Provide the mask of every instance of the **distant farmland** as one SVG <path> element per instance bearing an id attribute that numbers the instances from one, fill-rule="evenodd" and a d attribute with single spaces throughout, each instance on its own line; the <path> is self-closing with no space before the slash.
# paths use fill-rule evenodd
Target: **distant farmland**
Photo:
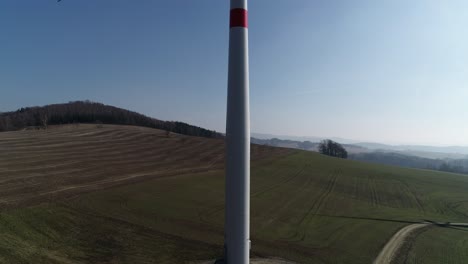
<path id="1" fill-rule="evenodd" d="M 181 263 L 218 257 L 222 254 L 224 213 L 223 140 L 183 136 L 148 128 L 124 126 L 69 125 L 37 131 L 0 132 L 0 263 Z M 461 175 L 377 165 L 332 158 L 309 152 L 253 145 L 252 151 L 252 254 L 258 256 L 275 256 L 303 263 L 371 263 L 389 238 L 403 226 L 426 219 L 435 221 L 468 222 L 468 177 Z M 463 260 L 463 238 L 468 230 L 434 227 L 419 235 L 407 256 L 415 263 L 425 263 L 426 246 L 437 240 L 448 248 L 455 248 L 453 260 Z M 435 246 L 431 254 L 438 254 Z M 439 259 L 446 257 L 441 253 Z"/>

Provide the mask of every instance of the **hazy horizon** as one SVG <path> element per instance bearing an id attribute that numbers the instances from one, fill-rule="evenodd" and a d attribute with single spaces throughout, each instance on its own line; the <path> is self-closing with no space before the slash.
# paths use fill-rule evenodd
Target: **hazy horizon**
<path id="1" fill-rule="evenodd" d="M 350 138 L 345 136 L 344 137 L 340 136 L 326 135 L 291 135 L 275 134 L 259 132 L 255 131 L 251 131 L 252 134 L 259 134 L 270 135 L 275 136 L 281 139 L 282 138 L 290 137 L 291 138 L 303 138 L 303 141 L 309 140 L 306 138 L 317 138 L 330 139 L 338 141 L 341 143 L 346 144 L 368 143 L 372 143 L 388 145 L 393 146 L 405 146 L 403 145 L 412 146 L 419 146 L 442 147 L 468 147 L 468 145 L 461 145 L 439 144 L 417 144 L 410 142 L 397 142 L 399 141 L 392 142 L 380 141 L 376 141 L 369 139 Z M 254 137 L 256 136 L 251 136 Z"/>
<path id="2" fill-rule="evenodd" d="M 376 143 L 445 146 L 468 146 L 468 130 L 466 100 L 468 96 L 468 38 L 465 33 L 468 3 L 463 1 L 358 1 L 351 3 L 344 1 L 321 2 L 298 0 L 293 3 L 282 1 L 251 1 L 249 8 L 251 99 L 251 128 L 252 132 L 305 137 L 335 137 Z M 87 99 L 124 108 L 164 120 L 177 120 L 223 132 L 225 125 L 229 1 L 141 1 L 136 4 L 125 1 L 41 1 L 25 0 L 0 2 L 0 35 L 2 59 L 0 63 L 0 111 L 10 111 L 23 107 Z"/>

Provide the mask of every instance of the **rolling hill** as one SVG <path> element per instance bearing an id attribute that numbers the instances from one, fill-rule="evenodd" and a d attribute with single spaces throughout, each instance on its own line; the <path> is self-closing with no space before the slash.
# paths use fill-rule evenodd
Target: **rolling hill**
<path id="1" fill-rule="evenodd" d="M 381 164 L 413 168 L 437 170 L 449 172 L 468 174 L 468 160 L 465 155 L 451 153 L 429 152 L 420 152 L 407 150 L 403 151 L 399 150 L 392 150 L 370 149 L 358 145 L 350 144 L 343 144 L 343 147 L 347 150 L 349 159 Z M 266 139 L 251 138 L 251 142 L 256 144 L 270 146 L 291 148 L 304 150 L 318 152 L 319 143 L 307 141 L 299 141 L 280 139 L 276 138 Z M 382 144 L 372 144 L 378 146 L 387 146 Z M 439 157 L 437 158 L 427 158 L 429 157 Z M 453 158 L 455 157 L 463 157 L 461 158 Z"/>
<path id="2" fill-rule="evenodd" d="M 222 253 L 224 212 L 224 143 L 222 139 L 195 137 L 171 133 L 156 129 L 136 126 L 76 124 L 50 127 L 44 130 L 0 132 L 0 263 L 186 263 L 219 257 Z M 425 220 L 456 222 L 468 222 L 468 177 L 462 175 L 373 164 L 333 158 L 307 151 L 252 145 L 251 199 L 252 251 L 253 256 L 275 256 L 303 263 L 371 263 L 389 238 L 403 226 Z M 421 235 L 414 248 L 407 253 L 413 260 L 425 263 L 442 263 L 427 260 L 423 248 L 442 228 L 434 228 Z M 443 236 L 465 236 L 467 229 L 451 229 Z M 458 242 L 447 239 L 441 242 L 449 244 Z"/>
<path id="3" fill-rule="evenodd" d="M 46 106 L 24 107 L 14 111 L 0 113 L 0 131 L 10 131 L 24 129 L 38 129 L 45 128 L 49 125 L 55 125 L 85 123 L 130 125 L 147 127 L 160 129 L 171 132 L 187 135 L 214 138 L 221 138 L 222 134 L 213 131 L 181 122 L 175 121 L 164 121 L 146 116 L 142 114 L 116 107 L 86 100 L 87 101 L 74 101 L 67 103 L 44 105 Z"/>
<path id="4" fill-rule="evenodd" d="M 271 146 L 278 147 L 285 147 L 318 152 L 319 142 L 303 141 L 288 140 L 275 138 L 267 139 L 261 139 L 252 137 L 251 142 L 255 144 Z M 354 154 L 365 153 L 370 151 L 363 147 L 351 144 L 342 144 L 346 149 L 348 153 Z"/>

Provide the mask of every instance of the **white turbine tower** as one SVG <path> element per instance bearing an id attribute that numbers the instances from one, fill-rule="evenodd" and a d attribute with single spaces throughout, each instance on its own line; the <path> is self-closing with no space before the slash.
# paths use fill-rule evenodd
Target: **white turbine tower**
<path id="1" fill-rule="evenodd" d="M 228 87 L 226 138 L 226 173 L 225 230 L 225 264 L 248 264 L 250 247 L 250 228 L 249 224 L 250 212 L 250 125 L 249 102 L 249 74 L 248 51 L 248 33 L 247 0 L 231 0 L 230 21 L 229 50 Z"/>

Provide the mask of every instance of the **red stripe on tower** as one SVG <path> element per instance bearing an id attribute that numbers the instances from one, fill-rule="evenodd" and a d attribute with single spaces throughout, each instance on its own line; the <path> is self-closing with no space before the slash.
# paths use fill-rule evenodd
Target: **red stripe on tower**
<path id="1" fill-rule="evenodd" d="M 242 8 L 235 8 L 230 11 L 230 28 L 235 27 L 241 27 L 248 28 L 248 11 Z"/>

